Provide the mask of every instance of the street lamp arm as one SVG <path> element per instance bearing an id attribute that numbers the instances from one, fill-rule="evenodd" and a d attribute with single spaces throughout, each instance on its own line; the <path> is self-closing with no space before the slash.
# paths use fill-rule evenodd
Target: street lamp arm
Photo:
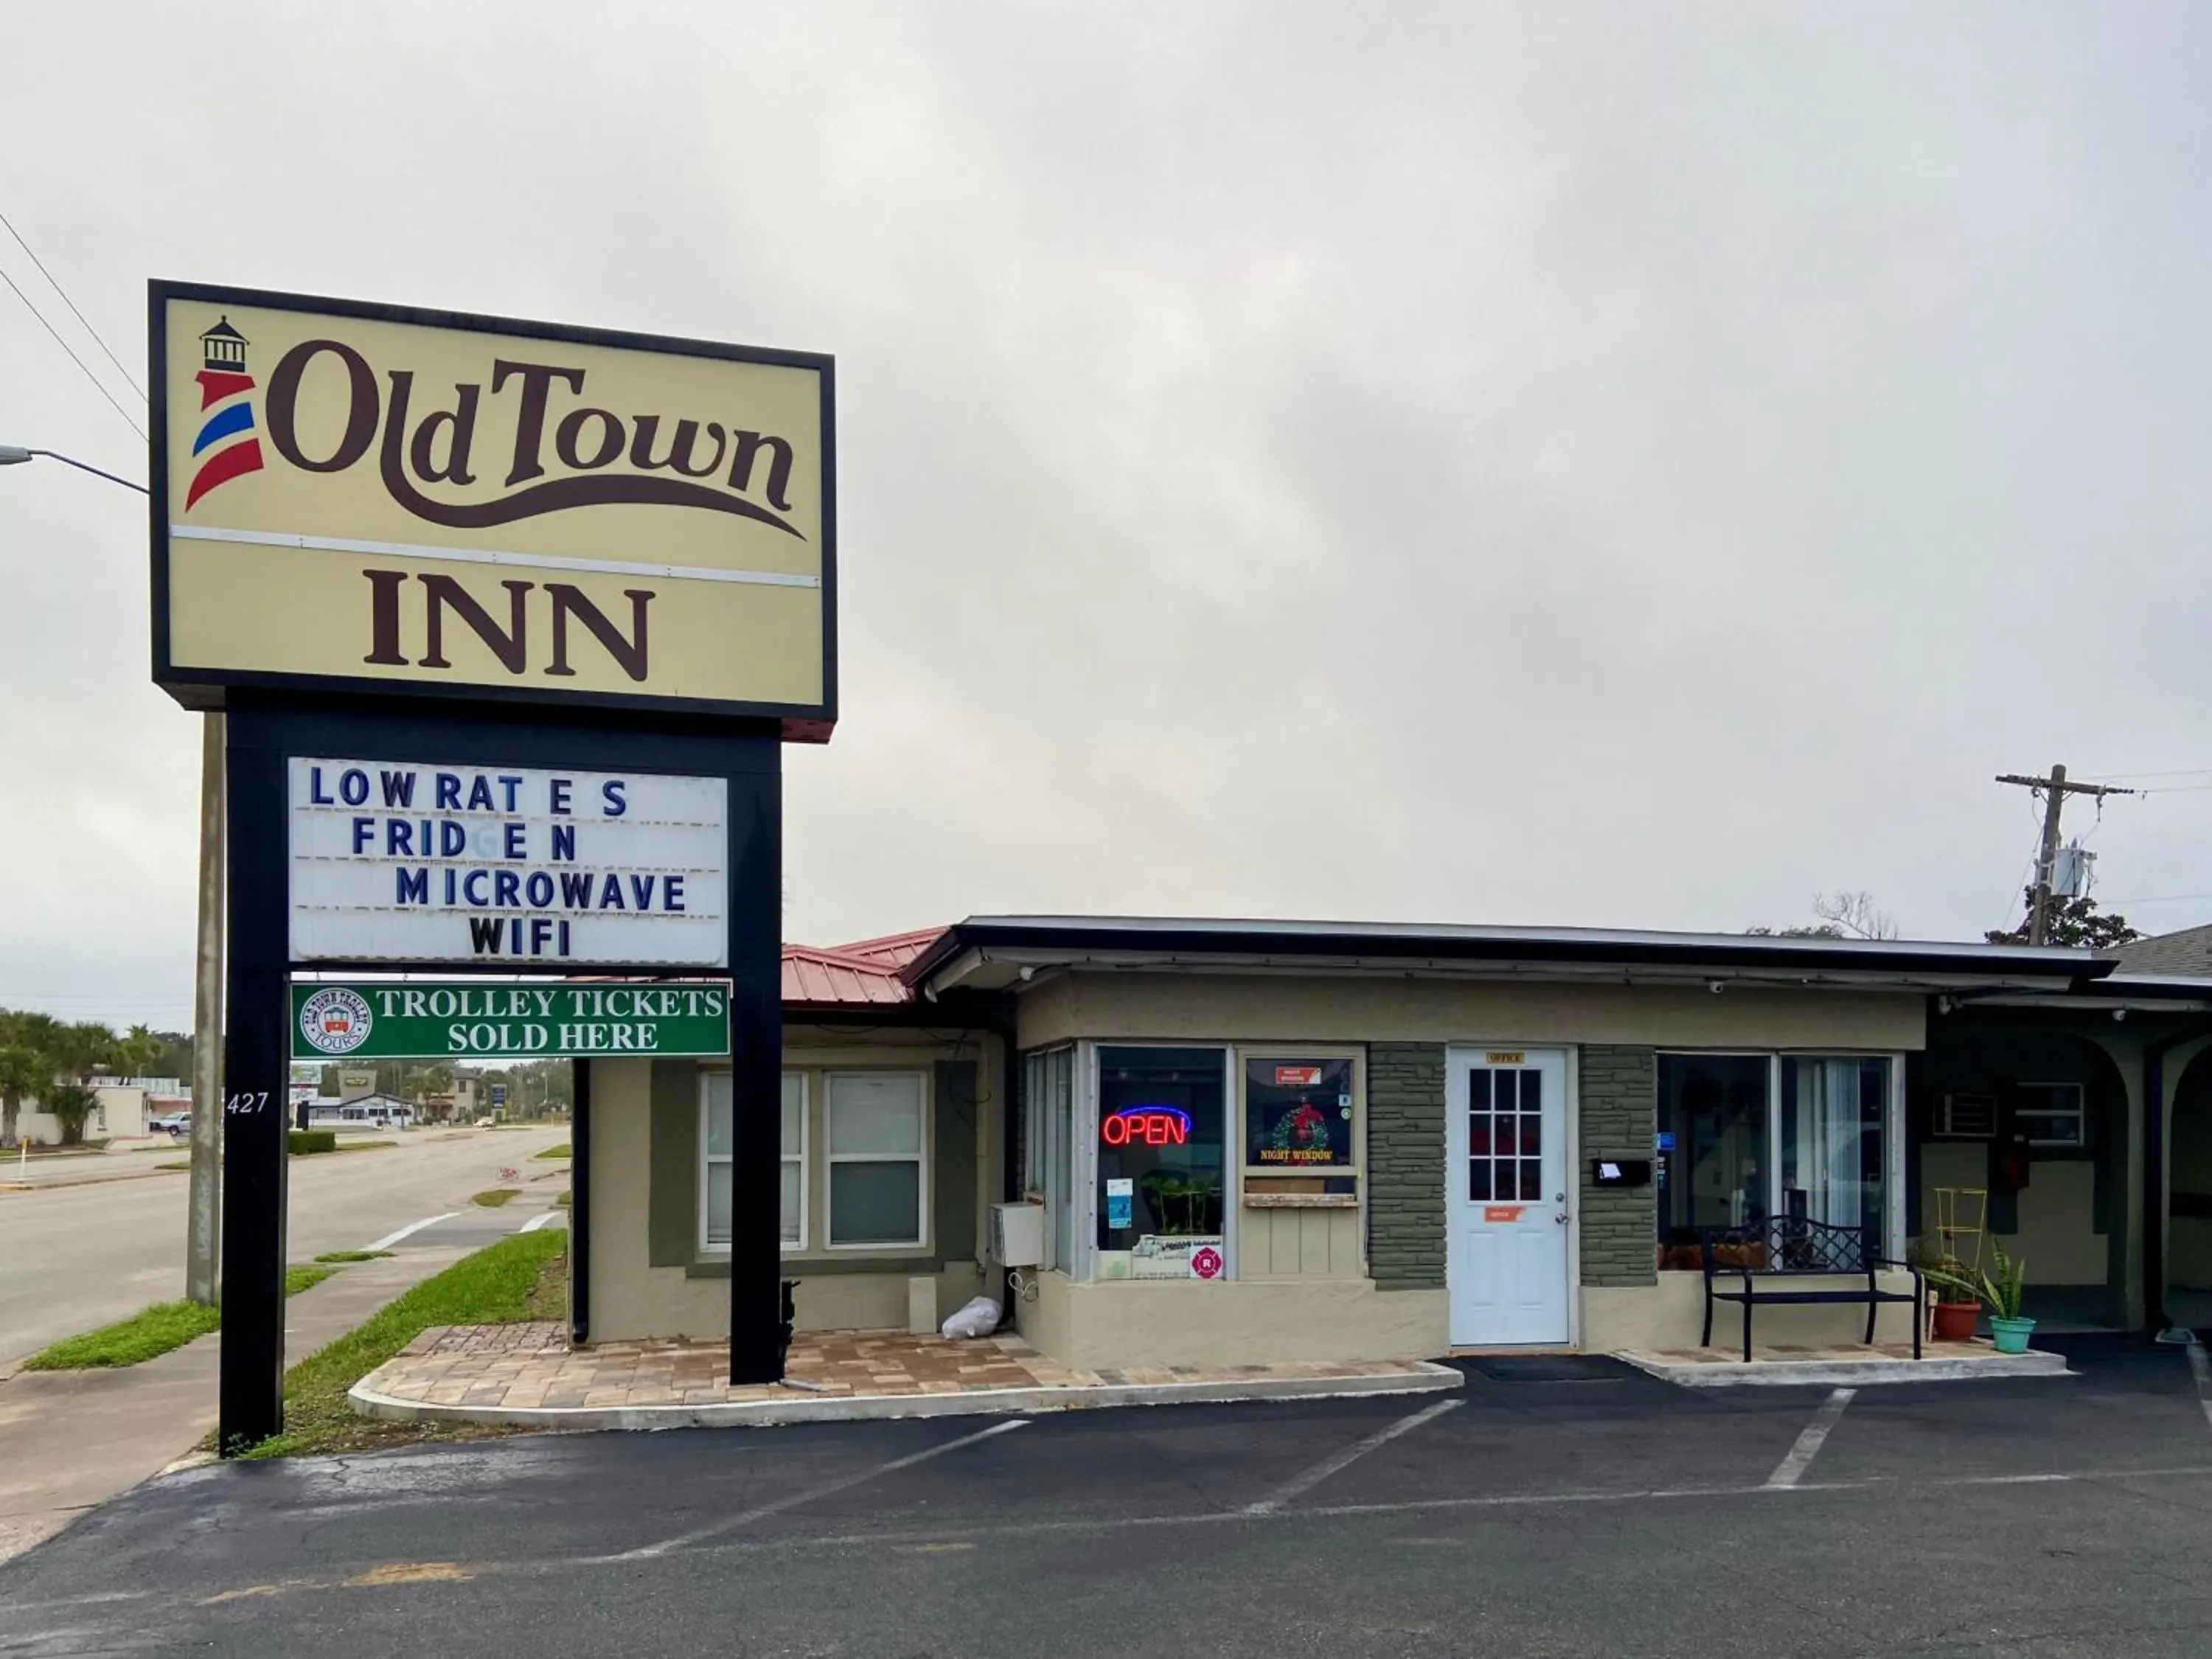
<path id="1" fill-rule="evenodd" d="M 52 459 L 141 494 L 150 493 L 146 486 L 64 454 L 47 449 L 0 444 L 0 465 L 23 462 L 36 458 Z"/>

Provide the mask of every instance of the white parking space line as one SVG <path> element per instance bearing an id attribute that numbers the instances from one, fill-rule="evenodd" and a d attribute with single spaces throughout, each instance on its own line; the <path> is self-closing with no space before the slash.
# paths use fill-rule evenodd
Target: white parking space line
<path id="1" fill-rule="evenodd" d="M 1435 1402 L 1346 1447 L 1284 1483 L 1263 1498 L 1246 1506 L 1241 1513 L 1252 1516 L 1267 1516 L 1376 1449 L 1461 1406 L 1464 1401 L 1455 1398 Z"/>
<path id="2" fill-rule="evenodd" d="M 1796 1488 L 1856 1393 L 1856 1389 L 1838 1388 L 1833 1390 L 1811 1422 L 1801 1432 L 1791 1449 L 1765 1483 L 1765 1490 Z"/>
<path id="3" fill-rule="evenodd" d="M 2212 1425 L 2212 1358 L 2209 1358 L 2203 1343 L 2192 1341 L 2186 1349 L 2201 1407 L 2209 1424 Z"/>
<path id="4" fill-rule="evenodd" d="M 599 1559 L 613 1562 L 655 1559 L 706 1540 L 745 1525 L 936 1458 L 961 1449 L 1028 1425 L 1028 1419 L 1016 1419 L 1001 1422 L 983 1430 L 773 1501 L 687 1534 Z"/>
<path id="5" fill-rule="evenodd" d="M 448 1212 L 416 1221 L 401 1228 L 363 1248 L 374 1251 L 388 1249 L 415 1234 L 458 1215 L 459 1212 Z"/>
<path id="6" fill-rule="evenodd" d="M 529 1232 L 542 1229 L 564 1219 L 563 1212 L 557 1209 L 549 1209 L 522 1224 L 516 1231 L 520 1232 Z"/>

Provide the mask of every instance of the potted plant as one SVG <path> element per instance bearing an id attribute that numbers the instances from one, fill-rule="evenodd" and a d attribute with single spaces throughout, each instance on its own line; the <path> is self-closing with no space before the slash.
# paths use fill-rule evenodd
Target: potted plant
<path id="1" fill-rule="evenodd" d="M 1976 1334 L 1980 1310 L 1980 1296 L 1976 1279 L 1966 1263 L 1948 1251 L 1924 1251 L 1920 1263 L 1924 1280 L 1936 1292 L 1931 1333 L 1936 1340 L 1971 1341 Z"/>
<path id="2" fill-rule="evenodd" d="M 2035 1322 L 2021 1316 L 2026 1261 L 2011 1259 L 1993 1239 L 1991 1244 L 1992 1266 L 1973 1279 L 1947 1275 L 1953 1287 L 1970 1290 L 1989 1311 L 1993 1343 L 1997 1352 L 2008 1354 L 2025 1353 Z"/>

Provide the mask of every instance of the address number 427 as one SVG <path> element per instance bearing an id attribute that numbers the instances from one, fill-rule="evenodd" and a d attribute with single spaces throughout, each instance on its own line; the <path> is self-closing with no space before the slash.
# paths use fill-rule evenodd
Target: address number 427
<path id="1" fill-rule="evenodd" d="M 236 1093 L 228 1096 L 225 1103 L 226 1113 L 231 1115 L 246 1115 L 257 1114 L 267 1109 L 270 1097 L 270 1091 Z"/>

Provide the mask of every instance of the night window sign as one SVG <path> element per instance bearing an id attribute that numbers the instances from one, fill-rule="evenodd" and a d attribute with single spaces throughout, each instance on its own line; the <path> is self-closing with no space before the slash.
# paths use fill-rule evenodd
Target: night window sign
<path id="1" fill-rule="evenodd" d="M 1352 1061 L 1348 1059 L 1315 1060 L 1251 1057 L 1245 1063 L 1247 1163 L 1249 1167 L 1286 1170 L 1349 1169 L 1354 1162 L 1354 1110 Z"/>
<path id="2" fill-rule="evenodd" d="M 289 762 L 289 884 L 292 957 L 298 963 L 508 964 L 540 972 L 586 965 L 726 966 L 727 785 L 723 778 L 418 763 L 359 758 L 295 757 Z"/>

